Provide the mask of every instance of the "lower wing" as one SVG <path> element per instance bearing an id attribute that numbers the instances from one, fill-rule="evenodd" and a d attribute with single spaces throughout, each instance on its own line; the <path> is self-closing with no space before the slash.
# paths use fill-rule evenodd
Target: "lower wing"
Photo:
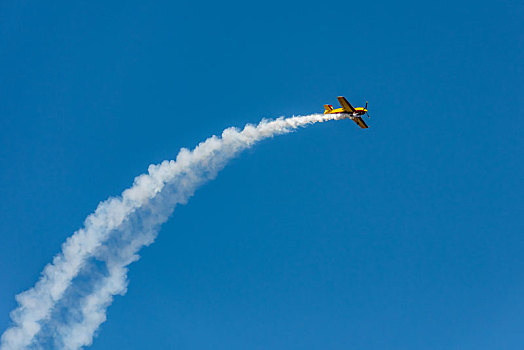
<path id="1" fill-rule="evenodd" d="M 356 117 L 354 118 L 353 119 L 353 120 L 356 124 L 362 128 L 368 128 L 367 124 L 364 121 L 361 117 Z"/>

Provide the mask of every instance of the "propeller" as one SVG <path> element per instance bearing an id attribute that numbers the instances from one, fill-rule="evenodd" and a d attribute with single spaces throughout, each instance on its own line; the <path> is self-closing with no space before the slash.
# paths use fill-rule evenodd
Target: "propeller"
<path id="1" fill-rule="evenodd" d="M 367 100 L 364 108 L 366 109 L 366 115 L 369 117 L 367 118 L 371 118 L 368 112 L 367 111 L 368 102 Z"/>

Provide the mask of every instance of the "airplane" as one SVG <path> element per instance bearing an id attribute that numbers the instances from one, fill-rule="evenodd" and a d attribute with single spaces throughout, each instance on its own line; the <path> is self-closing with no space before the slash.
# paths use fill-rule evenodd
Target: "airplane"
<path id="1" fill-rule="evenodd" d="M 337 98 L 342 108 L 333 109 L 333 105 L 324 105 L 325 109 L 324 114 L 340 114 L 344 116 L 340 119 L 344 119 L 347 118 L 353 120 L 356 124 L 362 128 L 369 128 L 364 121 L 361 116 L 365 115 L 367 112 L 367 100 L 365 107 L 357 107 L 355 108 L 342 96 L 337 97 Z"/>

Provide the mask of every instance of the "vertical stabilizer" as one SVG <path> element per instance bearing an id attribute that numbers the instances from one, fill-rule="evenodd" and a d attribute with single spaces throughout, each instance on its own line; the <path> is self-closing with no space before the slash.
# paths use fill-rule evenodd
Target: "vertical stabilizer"
<path id="1" fill-rule="evenodd" d="M 328 104 L 324 105 L 325 109 L 324 115 L 325 114 L 329 114 L 333 109 L 332 105 L 326 105 Z"/>

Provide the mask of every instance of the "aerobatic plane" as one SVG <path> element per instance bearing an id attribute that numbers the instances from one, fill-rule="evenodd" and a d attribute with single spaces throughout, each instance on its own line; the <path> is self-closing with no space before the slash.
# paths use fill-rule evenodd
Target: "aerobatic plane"
<path id="1" fill-rule="evenodd" d="M 333 109 L 333 105 L 324 105 L 325 109 L 324 114 L 342 114 L 341 120 L 347 118 L 353 120 L 356 124 L 362 128 L 369 128 L 364 121 L 361 116 L 367 114 L 369 118 L 369 114 L 367 112 L 367 100 L 365 107 L 357 107 L 355 108 L 342 96 L 337 97 L 337 98 L 342 108 Z"/>

